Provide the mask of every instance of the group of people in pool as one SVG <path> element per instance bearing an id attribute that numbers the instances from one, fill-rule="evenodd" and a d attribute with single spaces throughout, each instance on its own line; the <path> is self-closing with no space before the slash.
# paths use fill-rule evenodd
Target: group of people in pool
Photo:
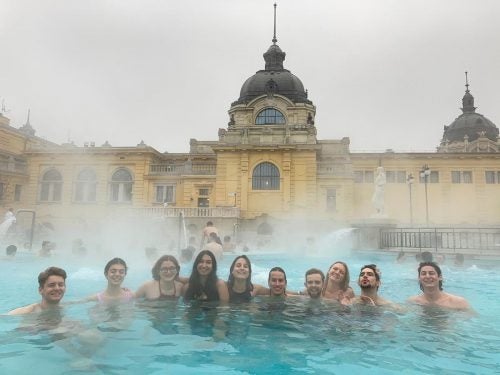
<path id="1" fill-rule="evenodd" d="M 267 295 L 273 298 L 284 298 L 291 297 L 329 300 L 344 305 L 362 304 L 376 306 L 390 306 L 395 305 L 378 294 L 381 283 L 381 273 L 375 264 L 362 265 L 356 282 L 360 288 L 360 293 L 357 297 L 350 285 L 349 269 L 346 263 L 339 261 L 332 264 L 325 275 L 321 270 L 314 268 L 307 270 L 305 274 L 304 290 L 297 292 L 287 291 L 287 279 L 285 271 L 280 267 L 273 267 L 269 272 L 267 287 L 252 283 L 252 269 L 250 259 L 245 255 L 237 256 L 231 264 L 228 280 L 224 281 L 217 277 L 217 259 L 211 251 L 204 250 L 199 252 L 193 263 L 192 271 L 189 278 L 179 276 L 180 266 L 176 258 L 170 255 L 161 256 L 152 267 L 152 280 L 145 282 L 135 293 L 121 286 L 127 274 L 127 265 L 122 258 L 114 258 L 106 264 L 104 271 L 108 284 L 105 290 L 87 298 L 102 303 L 121 303 L 131 301 L 135 298 L 149 300 L 176 300 L 183 296 L 185 302 L 197 301 L 214 301 L 234 303 L 249 302 L 254 296 Z M 463 310 L 470 309 L 468 302 L 463 298 L 443 291 L 443 274 L 437 263 L 429 261 L 420 263 L 418 270 L 418 278 L 422 294 L 408 298 L 410 302 L 421 305 Z M 58 306 L 64 295 L 66 288 L 66 271 L 57 267 L 50 267 L 38 275 L 40 302 L 12 310 L 8 314 L 15 315 L 37 312 Z"/>

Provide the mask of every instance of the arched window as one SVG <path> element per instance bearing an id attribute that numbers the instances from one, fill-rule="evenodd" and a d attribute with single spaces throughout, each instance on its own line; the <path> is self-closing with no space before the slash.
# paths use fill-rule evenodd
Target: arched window
<path id="1" fill-rule="evenodd" d="M 113 202 L 131 202 L 132 198 L 132 189 L 133 181 L 132 174 L 128 170 L 124 168 L 120 168 L 113 173 L 111 180 L 111 191 L 110 200 Z"/>
<path id="2" fill-rule="evenodd" d="M 279 111 L 275 109 L 271 108 L 268 108 L 263 110 L 257 115 L 256 122 L 257 125 L 278 124 L 285 124 L 285 119 L 282 113 Z"/>
<path id="3" fill-rule="evenodd" d="M 252 177 L 252 190 L 280 190 L 280 174 L 278 168 L 274 164 L 267 162 L 262 162 L 256 166 L 253 172 Z"/>
<path id="4" fill-rule="evenodd" d="M 47 202 L 56 202 L 61 201 L 62 193 L 62 183 L 63 181 L 61 173 L 55 169 L 51 169 L 44 173 L 41 180 L 40 193 L 40 201 Z"/>
<path id="5" fill-rule="evenodd" d="M 75 187 L 75 201 L 80 202 L 96 202 L 96 191 L 97 181 L 95 172 L 91 169 L 84 169 L 78 174 Z"/>

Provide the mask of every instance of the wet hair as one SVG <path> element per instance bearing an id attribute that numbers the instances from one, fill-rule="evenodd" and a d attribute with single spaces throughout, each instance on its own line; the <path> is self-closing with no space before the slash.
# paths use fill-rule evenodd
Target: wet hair
<path id="1" fill-rule="evenodd" d="M 432 253 L 428 252 L 429 251 L 425 251 L 421 253 L 421 258 L 422 262 L 431 262 L 433 261 L 433 257 Z"/>
<path id="2" fill-rule="evenodd" d="M 108 275 L 107 274 L 112 265 L 119 264 L 124 266 L 125 268 L 125 273 L 127 273 L 128 268 L 126 263 L 123 259 L 116 257 L 112 259 L 106 264 L 106 265 L 104 269 L 104 275 Z"/>
<path id="3" fill-rule="evenodd" d="M 38 277 L 38 281 L 40 289 L 41 288 L 43 288 L 47 280 L 50 276 L 61 276 L 65 281 L 67 276 L 66 271 L 62 269 L 57 267 L 50 267 L 40 273 Z"/>
<path id="4" fill-rule="evenodd" d="M 213 253 L 208 250 L 203 250 L 198 253 L 194 261 L 191 274 L 189 280 L 189 285 L 184 296 L 185 301 L 189 301 L 193 299 L 199 299 L 203 293 L 207 296 L 207 301 L 219 301 L 219 296 L 217 288 L 217 262 Z M 201 279 L 197 267 L 204 255 L 208 255 L 211 259 L 212 263 L 212 270 L 208 276 L 204 286 L 201 282 Z"/>
<path id="5" fill-rule="evenodd" d="M 179 263 L 175 257 L 171 255 L 163 255 L 157 260 L 151 270 L 153 279 L 155 280 L 159 280 L 160 278 L 160 272 L 161 264 L 166 261 L 171 261 L 175 266 L 177 270 L 177 274 L 176 279 L 178 276 L 180 271 L 180 267 Z"/>
<path id="6" fill-rule="evenodd" d="M 327 272 L 327 276 L 329 275 L 331 269 L 335 264 L 339 264 L 343 265 L 345 269 L 345 273 L 344 278 L 340 285 L 340 289 L 343 291 L 347 291 L 349 288 L 350 278 L 349 269 L 346 263 L 341 261 L 337 261 L 333 263 L 332 263 Z M 323 295 L 327 287 L 329 281 L 329 277 L 327 277 L 323 288 Z"/>
<path id="7" fill-rule="evenodd" d="M 232 275 L 235 266 L 238 259 L 243 259 L 247 262 L 249 271 L 249 275 L 247 279 L 246 280 L 246 291 L 252 291 L 254 288 L 251 279 L 252 272 L 251 263 L 249 259 L 246 255 L 240 255 L 235 258 L 232 263 L 230 267 L 229 275 L 227 283 L 228 285 L 228 289 L 231 290 L 235 282 L 233 274 Z"/>
<path id="8" fill-rule="evenodd" d="M 287 284 L 287 280 L 286 273 L 283 268 L 277 266 L 270 269 L 268 277 L 268 284 L 271 278 L 271 273 L 277 271 L 283 273 L 285 282 L 285 284 Z M 286 286 L 283 291 L 283 295 L 286 295 Z M 272 293 L 271 288 L 269 291 L 270 296 Z"/>
<path id="9" fill-rule="evenodd" d="M 419 264 L 418 271 L 418 278 L 420 275 L 421 269 L 426 266 L 429 266 L 434 268 L 439 277 L 442 277 L 442 272 L 440 268 L 437 263 L 430 261 L 428 262 L 422 262 Z M 443 286 L 443 281 L 441 280 L 439 280 L 439 290 L 442 291 L 443 289 L 442 284 Z M 424 289 L 422 284 L 419 280 L 419 285 L 421 290 L 423 291 Z"/>
<path id="10" fill-rule="evenodd" d="M 316 268 L 312 268 L 308 270 L 307 270 L 305 274 L 305 279 L 307 282 L 307 276 L 314 274 L 319 274 L 321 277 L 323 283 L 325 281 L 325 277 L 324 273 L 320 270 Z"/>
<path id="11" fill-rule="evenodd" d="M 7 245 L 6 251 L 6 255 L 11 256 L 11 255 L 15 255 L 17 251 L 17 246 L 13 245 L 9 245 L 8 247 Z"/>
<path id="12" fill-rule="evenodd" d="M 268 281 L 269 281 L 271 277 L 271 273 L 275 271 L 279 271 L 279 272 L 283 273 L 285 281 L 286 283 L 287 281 L 286 273 L 283 269 L 283 268 L 277 266 L 272 268 L 271 268 L 270 272 L 269 270 Z"/>

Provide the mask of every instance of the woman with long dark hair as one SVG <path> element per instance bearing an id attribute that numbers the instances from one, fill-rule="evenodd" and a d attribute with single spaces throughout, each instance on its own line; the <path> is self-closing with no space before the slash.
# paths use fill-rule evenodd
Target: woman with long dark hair
<path id="1" fill-rule="evenodd" d="M 229 299 L 228 290 L 224 282 L 217 277 L 217 262 L 213 253 L 208 250 L 202 250 L 197 256 L 193 263 L 192 273 L 187 284 L 185 284 L 183 289 L 185 301 L 197 300 L 204 301 L 218 301 L 227 302 Z"/>
<path id="2" fill-rule="evenodd" d="M 144 298 L 147 300 L 176 300 L 181 296 L 183 284 L 177 280 L 180 271 L 180 267 L 179 263 L 175 257 L 171 255 L 162 255 L 155 263 L 151 271 L 152 273 L 153 280 L 145 282 L 136 292 L 134 297 L 139 298 Z"/>
<path id="3" fill-rule="evenodd" d="M 260 285 L 254 284 L 252 283 L 251 278 L 252 269 L 250 259 L 245 255 L 241 255 L 234 259 L 230 267 L 230 271 L 227 283 L 226 282 L 229 295 L 229 301 L 237 303 L 244 302 L 249 302 L 254 295 L 258 294 L 265 294 L 268 289 Z"/>

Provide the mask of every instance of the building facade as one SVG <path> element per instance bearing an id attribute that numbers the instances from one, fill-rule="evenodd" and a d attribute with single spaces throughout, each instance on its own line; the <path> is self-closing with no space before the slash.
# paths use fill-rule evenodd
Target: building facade
<path id="1" fill-rule="evenodd" d="M 190 152 L 178 154 L 161 153 L 141 142 L 134 147 L 114 147 L 106 142 L 103 146 L 87 145 L 80 147 L 71 144 L 58 145 L 38 138 L 29 122 L 19 128 L 12 127 L 6 117 L 0 114 L 0 203 L 5 208 L 36 210 L 38 216 L 61 220 L 78 218 L 97 219 L 114 213 L 135 212 L 151 215 L 174 215 L 182 211 L 184 215 L 204 217 L 228 217 L 244 221 L 266 216 L 282 220 L 291 219 L 327 221 L 341 227 L 374 218 L 385 218 L 404 226 L 460 225 L 469 226 L 494 226 L 500 223 L 500 160 L 498 130 L 494 123 L 475 111 L 474 100 L 467 81 L 461 116 L 444 129 L 442 142 L 434 153 L 354 153 L 349 150 L 349 137 L 336 140 L 320 140 L 315 121 L 316 109 L 299 78 L 284 68 L 285 54 L 273 38 L 273 43 L 264 54 L 265 66 L 242 84 L 239 98 L 230 105 L 228 125 L 218 129 L 218 141 L 190 140 Z M 380 166 L 386 176 L 383 185 L 383 210 L 376 210 L 372 201 Z"/>

